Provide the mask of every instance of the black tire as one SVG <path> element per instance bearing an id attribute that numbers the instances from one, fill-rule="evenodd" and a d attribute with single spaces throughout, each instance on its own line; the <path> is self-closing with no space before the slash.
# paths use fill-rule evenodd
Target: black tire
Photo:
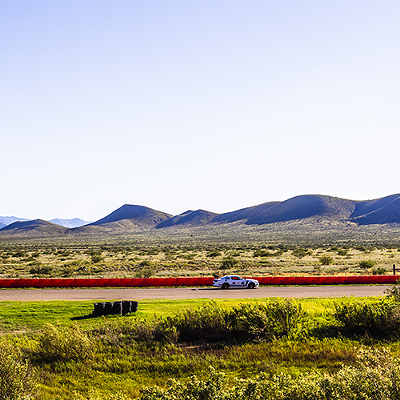
<path id="1" fill-rule="evenodd" d="M 222 286 L 221 288 L 224 289 L 228 289 L 230 286 L 226 281 Z"/>
<path id="2" fill-rule="evenodd" d="M 122 315 L 123 306 L 122 305 L 122 301 L 117 301 L 113 303 L 112 308 L 112 314 L 117 314 Z"/>
<path id="3" fill-rule="evenodd" d="M 103 315 L 108 315 L 113 314 L 113 302 L 106 302 L 103 304 L 105 304 L 104 308 Z"/>
<path id="4" fill-rule="evenodd" d="M 105 303 L 103 302 L 101 303 L 94 303 L 94 309 L 92 314 L 94 315 L 92 316 L 102 316 L 104 311 Z"/>
<path id="5" fill-rule="evenodd" d="M 122 301 L 122 314 L 125 315 L 129 313 L 131 313 L 131 301 Z"/>
<path id="6" fill-rule="evenodd" d="M 248 289 L 254 289 L 255 288 L 255 284 L 252 282 L 251 281 L 248 285 Z"/>
<path id="7" fill-rule="evenodd" d="M 138 302 L 136 301 L 131 301 L 131 312 L 136 312 L 138 308 Z"/>

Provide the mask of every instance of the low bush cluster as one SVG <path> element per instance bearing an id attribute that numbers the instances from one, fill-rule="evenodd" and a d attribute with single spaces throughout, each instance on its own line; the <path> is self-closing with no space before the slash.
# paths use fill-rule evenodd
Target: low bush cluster
<path id="1" fill-rule="evenodd" d="M 223 373 L 218 373 L 211 368 L 206 379 L 202 380 L 194 375 L 186 384 L 175 380 L 170 381 L 167 389 L 153 387 L 142 390 L 140 400 L 290 400 L 342 400 L 346 399 L 363 400 L 392 400 L 400 398 L 400 364 L 385 350 L 380 351 L 366 350 L 362 349 L 358 356 L 358 363 L 354 366 L 343 366 L 337 373 L 331 374 L 314 372 L 297 378 L 286 374 L 275 375 L 271 377 L 266 374 L 261 374 L 255 379 L 235 379 L 232 383 Z"/>
<path id="2" fill-rule="evenodd" d="M 292 300 L 277 300 L 264 303 L 243 303 L 229 309 L 220 306 L 216 303 L 211 301 L 196 309 L 187 309 L 181 313 L 164 319 L 155 317 L 152 321 L 144 321 L 137 319 L 119 326 L 109 326 L 98 333 L 106 341 L 114 344 L 119 341 L 134 341 L 153 345 L 156 342 L 172 343 L 183 342 L 200 342 L 204 343 L 225 342 L 268 341 L 278 338 L 288 337 L 296 331 L 305 315 L 300 304 Z"/>
<path id="3" fill-rule="evenodd" d="M 44 327 L 43 333 L 39 336 L 38 341 L 39 346 L 38 357 L 48 361 L 60 361 L 62 362 L 71 360 L 80 361 L 90 360 L 94 353 L 96 345 L 96 341 L 85 332 L 76 324 L 65 328 L 61 328 L 47 323 Z"/>
<path id="4" fill-rule="evenodd" d="M 343 329 L 344 333 L 351 334 L 368 334 L 369 336 L 398 335 L 400 328 L 400 308 L 399 304 L 389 298 L 383 298 L 378 300 L 366 302 L 357 301 L 335 304 L 335 317 L 339 324 L 339 328 Z"/>

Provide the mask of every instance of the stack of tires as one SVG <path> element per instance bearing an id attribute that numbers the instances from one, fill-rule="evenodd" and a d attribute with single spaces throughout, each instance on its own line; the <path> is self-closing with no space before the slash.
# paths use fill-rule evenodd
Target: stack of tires
<path id="1" fill-rule="evenodd" d="M 113 302 L 94 303 L 94 309 L 92 313 L 93 316 L 113 315 L 125 315 L 137 311 L 138 306 L 138 302 L 134 301 L 117 301 Z"/>

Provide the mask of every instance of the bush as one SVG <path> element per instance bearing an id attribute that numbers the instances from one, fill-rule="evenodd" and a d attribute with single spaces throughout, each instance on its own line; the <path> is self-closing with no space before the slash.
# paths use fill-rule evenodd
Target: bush
<path id="1" fill-rule="evenodd" d="M 333 264 L 334 261 L 333 257 L 329 256 L 322 256 L 319 258 L 321 265 L 329 265 Z"/>
<path id="2" fill-rule="evenodd" d="M 209 254 L 208 252 L 207 257 L 218 257 L 222 255 L 222 253 L 220 251 L 216 250 L 211 250 L 213 251 L 209 251 Z"/>
<path id="3" fill-rule="evenodd" d="M 267 340 L 267 341 L 283 337 L 287 337 L 293 333 L 302 319 L 304 315 L 300 304 L 290 300 L 277 300 L 266 303 L 253 304 L 249 303 L 239 304 L 230 310 L 222 308 L 214 302 L 209 302 L 198 309 L 189 309 L 174 318 L 169 320 L 171 326 L 175 326 L 179 335 L 179 340 L 184 340 L 195 341 L 199 340 L 208 341 L 217 341 L 229 340 L 233 338 L 245 341 L 250 340 L 262 341 Z"/>
<path id="4" fill-rule="evenodd" d="M 71 360 L 82 361 L 90 360 L 94 354 L 95 346 L 95 342 L 76 324 L 66 328 L 61 328 L 50 324 L 45 324 L 43 333 L 39 336 L 39 354 L 42 359 L 53 361 L 67 361 Z"/>
<path id="5" fill-rule="evenodd" d="M 21 355 L 16 348 L 4 343 L 0 343 L 0 399 L 9 400 L 16 400 L 31 399 L 34 388 L 31 373 L 32 371 L 27 361 L 23 359 Z"/>
<path id="6" fill-rule="evenodd" d="M 274 254 L 266 250 L 258 250 L 254 252 L 253 256 L 256 257 L 269 257 L 274 256 Z"/>
<path id="7" fill-rule="evenodd" d="M 91 257 L 92 264 L 93 263 L 98 263 L 102 261 L 103 261 L 103 256 L 102 258 L 101 254 L 93 254 Z"/>
<path id="8" fill-rule="evenodd" d="M 368 302 L 335 303 L 335 317 L 339 323 L 340 327 L 346 332 L 352 334 L 368 334 L 372 336 L 381 335 L 390 335 L 397 334 L 400 327 L 400 309 L 395 302 L 385 299 Z"/>
<path id="9" fill-rule="evenodd" d="M 376 267 L 372 269 L 372 274 L 375 275 L 385 275 L 386 273 L 386 269 L 382 267 Z"/>
<path id="10" fill-rule="evenodd" d="M 38 267 L 33 267 L 29 270 L 30 274 L 35 275 L 50 275 L 53 271 L 54 270 L 53 267 L 49 266 L 36 266 Z"/>
<path id="11" fill-rule="evenodd" d="M 364 261 L 360 261 L 358 265 L 359 268 L 366 269 L 373 268 L 375 265 L 375 261 L 371 260 L 362 260 Z"/>
<path id="12" fill-rule="evenodd" d="M 298 258 L 302 258 L 308 255 L 312 255 L 312 251 L 307 249 L 301 248 L 297 248 L 292 251 L 292 255 Z"/>
<path id="13" fill-rule="evenodd" d="M 238 263 L 238 262 L 239 261 L 232 257 L 227 257 L 223 259 L 221 263 L 220 269 L 231 269 L 235 267 Z"/>
<path id="14" fill-rule="evenodd" d="M 219 340 L 228 333 L 228 310 L 222 308 L 214 302 L 211 301 L 206 303 L 202 307 L 195 309 L 186 309 L 182 314 L 175 316 L 175 318 L 169 320 L 169 323 L 176 328 L 179 333 L 179 339 L 193 341 L 209 339 L 207 340 Z"/>

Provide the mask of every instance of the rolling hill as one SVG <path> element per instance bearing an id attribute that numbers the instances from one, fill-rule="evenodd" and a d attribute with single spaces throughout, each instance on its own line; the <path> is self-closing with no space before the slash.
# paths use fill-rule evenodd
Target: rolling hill
<path id="1" fill-rule="evenodd" d="M 24 221 L 18 221 L 8 225 L 0 230 L 1 235 L 14 236 L 42 237 L 62 236 L 66 233 L 67 228 L 39 219 L 34 220 Z"/>
<path id="2" fill-rule="evenodd" d="M 221 232 L 225 229 L 238 235 L 249 227 L 265 227 L 272 226 L 275 232 L 283 232 L 294 229 L 300 231 L 306 227 L 314 232 L 327 229 L 334 224 L 336 231 L 345 230 L 350 226 L 355 227 L 378 226 L 388 225 L 400 227 L 400 194 L 396 194 L 373 200 L 357 201 L 322 195 L 300 195 L 284 201 L 270 202 L 222 214 L 218 214 L 203 210 L 190 210 L 175 216 L 143 206 L 126 204 L 99 220 L 84 226 L 69 229 L 56 224 L 40 220 L 14 222 L 0 229 L 0 237 L 15 236 L 25 237 L 60 236 L 64 235 L 75 236 L 86 235 L 94 237 L 108 235 L 133 235 L 140 232 L 147 232 L 152 235 L 155 231 L 169 235 L 174 231 L 177 236 L 182 228 L 194 230 L 200 229 L 204 232 Z"/>
<path id="3" fill-rule="evenodd" d="M 362 202 L 357 205 L 355 211 L 351 217 L 351 221 L 352 221 L 360 225 L 381 224 L 387 224 L 400 223 L 400 195 L 396 194 L 397 195 L 388 196 L 380 199 Z"/>
<path id="4" fill-rule="evenodd" d="M 211 222 L 218 214 L 203 210 L 198 210 L 194 211 L 190 210 L 181 214 L 170 218 L 158 224 L 157 227 L 158 229 L 163 228 L 175 226 L 175 227 L 179 226 L 184 227 L 182 226 L 189 227 L 205 225 Z"/>
<path id="5" fill-rule="evenodd" d="M 172 215 L 159 211 L 143 206 L 126 204 L 99 220 L 84 226 L 72 229 L 68 234 L 95 234 L 96 232 L 101 233 L 113 233 L 131 231 L 155 228 L 160 223 L 167 220 L 172 217 Z"/>
<path id="6" fill-rule="evenodd" d="M 257 215 L 248 219 L 245 224 L 256 224 L 260 225 L 297 220 L 302 220 L 314 217 L 338 220 L 347 220 L 351 216 L 355 209 L 356 205 L 355 201 L 342 199 L 329 196 L 317 195 L 301 195 L 278 203 L 273 206 L 268 208 Z"/>

